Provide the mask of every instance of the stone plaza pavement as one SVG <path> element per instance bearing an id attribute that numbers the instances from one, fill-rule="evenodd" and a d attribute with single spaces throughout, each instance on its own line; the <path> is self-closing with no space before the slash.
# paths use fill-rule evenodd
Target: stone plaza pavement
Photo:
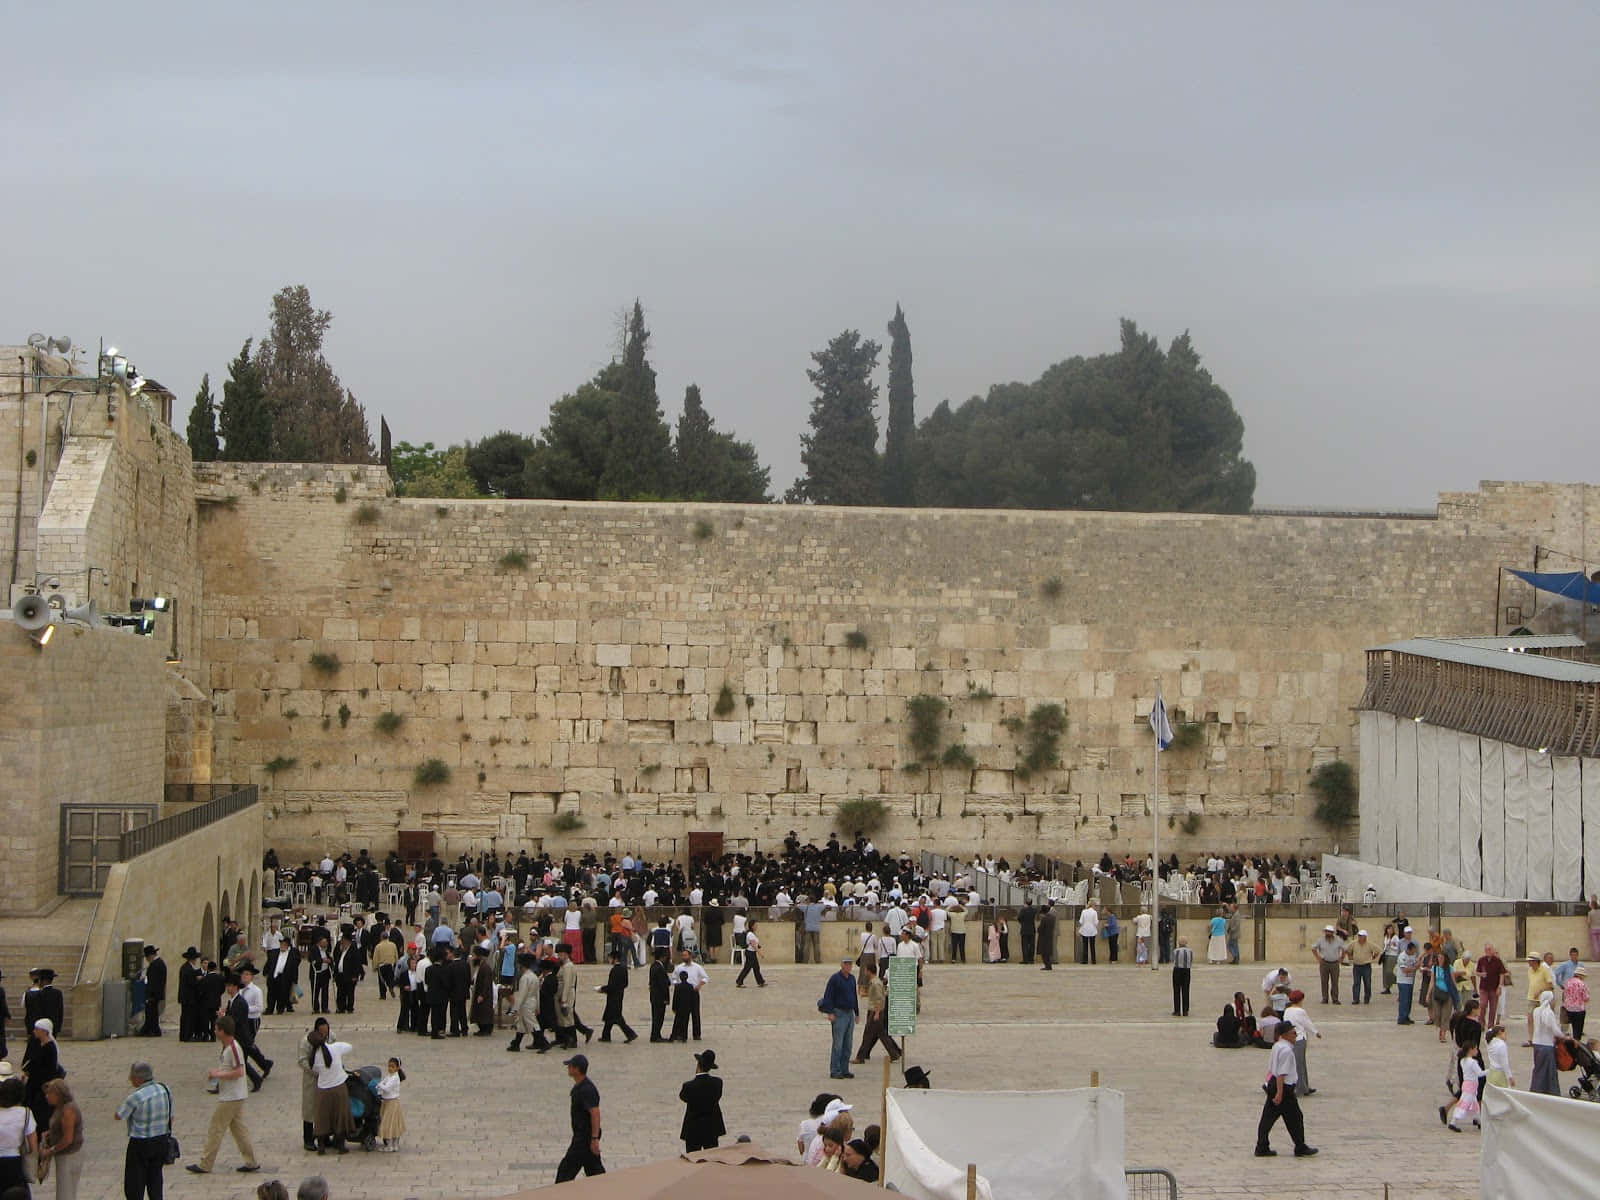
<path id="1" fill-rule="evenodd" d="M 1274 1139 L 1280 1158 L 1258 1161 L 1251 1153 L 1267 1057 L 1261 1050 L 1218 1051 L 1207 1044 L 1216 1016 L 1236 988 L 1255 998 L 1265 967 L 1197 967 L 1190 1018 L 1171 1018 L 1169 971 L 1119 966 L 1061 967 L 1049 974 L 1020 965 L 929 966 L 918 1035 L 911 1040 L 909 1060 L 927 1067 L 936 1088 L 1029 1090 L 1087 1085 L 1091 1071 L 1126 1095 L 1128 1165 L 1165 1166 L 1176 1174 L 1183 1197 L 1383 1197 L 1386 1181 L 1396 1197 L 1476 1195 L 1479 1134 L 1450 1134 L 1438 1122 L 1447 1052 L 1428 1026 L 1398 1027 L 1391 996 L 1359 1008 L 1316 1004 L 1314 967 L 1308 961 L 1297 977 L 1312 984 L 1311 1014 L 1325 1032 L 1310 1050 L 1310 1074 L 1319 1094 L 1304 1101 L 1309 1140 L 1323 1151 L 1313 1160 L 1295 1160 L 1280 1124 Z M 236 1176 L 237 1152 L 226 1139 L 214 1175 L 202 1178 L 169 1168 L 166 1193 L 172 1197 L 252 1197 L 257 1182 L 278 1176 L 293 1190 L 304 1174 L 325 1173 L 337 1200 L 497 1196 L 550 1183 L 568 1137 L 567 1081 L 558 1054 L 504 1053 L 505 1036 L 436 1042 L 393 1033 L 394 1001 L 379 1002 L 371 980 L 362 986 L 354 1018 L 335 1025 L 335 1034 L 354 1044 L 353 1066 L 401 1056 L 409 1076 L 403 1093 L 410 1133 L 402 1153 L 316 1157 L 301 1149 L 295 1041 L 309 1022 L 302 1011 L 266 1019 L 261 1044 L 277 1068 L 246 1111 L 264 1173 Z M 857 1105 L 858 1126 L 878 1120 L 881 1048 L 853 1080 L 829 1081 L 827 1024 L 814 1008 L 831 967 L 773 967 L 767 989 L 733 989 L 733 967 L 714 964 L 704 998 L 705 1046 L 715 1048 L 726 1085 L 724 1109 L 731 1136 L 743 1132 L 770 1146 L 792 1148 L 796 1127 L 814 1093 L 835 1090 Z M 84 1200 L 119 1198 L 123 1129 L 111 1119 L 133 1057 L 147 1057 L 174 1093 L 185 1163 L 198 1160 L 212 1101 L 201 1088 L 212 1047 L 180 1044 L 170 1033 L 164 1039 L 67 1043 L 61 1056 L 88 1123 Z M 693 1071 L 690 1046 L 648 1044 L 644 971 L 635 971 L 626 1009 L 642 1040 L 587 1047 L 604 1114 L 604 1160 L 612 1170 L 680 1152 L 678 1087 Z M 600 1015 L 602 967 L 584 967 L 580 1013 L 591 1023 Z M 1513 1068 L 1525 1086 L 1532 1051 L 1513 1049 Z"/>

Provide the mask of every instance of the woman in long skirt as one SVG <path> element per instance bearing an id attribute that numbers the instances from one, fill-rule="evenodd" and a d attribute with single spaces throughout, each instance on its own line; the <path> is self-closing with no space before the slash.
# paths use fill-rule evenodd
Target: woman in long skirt
<path id="1" fill-rule="evenodd" d="M 1210 921 L 1209 928 L 1209 939 L 1207 949 L 1207 962 L 1211 964 L 1223 964 L 1229 961 L 1226 937 L 1227 918 L 1220 908 Z"/>
<path id="2" fill-rule="evenodd" d="M 320 1156 L 330 1147 L 342 1154 L 347 1152 L 344 1142 L 346 1136 L 354 1130 L 348 1091 L 348 1075 L 343 1059 L 353 1048 L 349 1043 L 329 1041 L 325 1022 L 319 1022 L 311 1036 L 316 1042 L 311 1055 L 312 1067 L 317 1076 L 313 1128 Z"/>

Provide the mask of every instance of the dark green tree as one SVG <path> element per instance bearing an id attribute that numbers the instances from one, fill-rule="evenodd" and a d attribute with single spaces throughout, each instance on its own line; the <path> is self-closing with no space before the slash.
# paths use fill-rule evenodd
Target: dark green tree
<path id="1" fill-rule="evenodd" d="M 485 494 L 506 498 L 523 498 L 531 494 L 525 490 L 525 477 L 535 446 L 534 440 L 524 435 L 503 430 L 466 447 L 466 462 L 479 490 Z"/>
<path id="2" fill-rule="evenodd" d="M 810 433 L 801 435 L 802 461 L 807 471 L 791 488 L 785 498 L 793 502 L 845 505 L 870 505 L 880 500 L 875 403 L 879 388 L 870 380 L 880 353 L 879 343 L 861 338 L 857 330 L 846 330 L 832 339 L 824 349 L 811 355 L 816 366 L 806 372 L 817 392 L 811 403 Z"/>
<path id="3" fill-rule="evenodd" d="M 273 419 L 267 404 L 261 375 L 251 357 L 251 340 L 247 338 L 238 356 L 229 365 L 229 379 L 223 384 L 223 399 L 219 412 L 219 431 L 224 443 L 221 456 L 224 460 L 247 462 L 272 461 Z"/>
<path id="4" fill-rule="evenodd" d="M 187 440 L 190 447 L 192 460 L 198 462 L 215 461 L 220 453 L 217 425 L 217 411 L 207 372 L 203 377 L 202 383 L 196 395 L 187 423 Z"/>
<path id="5" fill-rule="evenodd" d="M 374 452 L 363 408 L 342 384 L 323 355 L 323 342 L 333 317 L 328 311 L 315 309 L 304 284 L 282 288 L 272 299 L 270 331 L 257 348 L 256 360 L 273 420 L 273 458 L 278 461 L 349 462 L 373 462 Z"/>
<path id="6" fill-rule="evenodd" d="M 1120 348 L 1115 353 L 1058 362 L 1032 384 L 1001 384 L 955 408 L 941 403 L 920 426 L 916 442 L 916 502 L 943 506 L 1247 512 L 1253 500 L 1254 468 L 1242 457 L 1243 425 L 1226 392 L 1204 370 L 1187 334 L 1175 340 L 1167 352 L 1129 320 L 1122 323 Z"/>
<path id="7" fill-rule="evenodd" d="M 661 412 L 656 389 L 656 375 L 647 358 L 649 331 L 645 328 L 642 305 L 636 300 L 628 320 L 624 350 L 616 380 L 615 397 L 609 416 L 610 435 L 599 485 L 599 494 L 607 498 L 624 499 L 665 496 L 670 489 L 672 471 L 671 432 Z"/>
<path id="8" fill-rule="evenodd" d="M 686 389 L 674 447 L 674 471 L 673 494 L 677 499 L 740 503 L 764 503 L 769 501 L 770 473 L 760 463 L 754 446 L 717 430 L 713 420 L 704 407 L 698 386 L 691 384 Z"/>
<path id="9" fill-rule="evenodd" d="M 601 382 L 615 377 L 615 364 L 603 370 L 596 380 L 586 383 L 551 406 L 549 419 L 528 462 L 522 486 L 526 496 L 572 500 L 600 499 L 602 475 L 607 464 L 611 441 L 610 418 L 619 397 Z"/>
<path id="10" fill-rule="evenodd" d="M 915 403 L 910 332 L 901 307 L 897 304 L 894 316 L 887 326 L 890 339 L 887 392 L 888 418 L 883 459 L 882 490 L 884 503 L 893 506 L 908 506 L 915 503 L 915 471 L 913 462 L 915 429 Z"/>

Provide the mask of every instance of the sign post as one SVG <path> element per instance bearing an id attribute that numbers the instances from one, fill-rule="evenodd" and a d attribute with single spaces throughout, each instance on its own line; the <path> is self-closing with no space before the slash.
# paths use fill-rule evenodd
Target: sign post
<path id="1" fill-rule="evenodd" d="M 918 960 L 914 957 L 897 955 L 888 959 L 886 977 L 888 991 L 887 1006 L 887 1032 L 894 1037 L 910 1036 L 916 1032 L 917 1002 L 917 974 Z"/>

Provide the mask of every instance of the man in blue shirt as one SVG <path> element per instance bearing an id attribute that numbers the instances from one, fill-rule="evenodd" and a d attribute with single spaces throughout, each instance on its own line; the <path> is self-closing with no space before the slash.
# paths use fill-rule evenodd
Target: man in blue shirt
<path id="1" fill-rule="evenodd" d="M 818 1004 L 818 1009 L 828 1016 L 832 1029 L 832 1047 L 830 1063 L 830 1077 L 836 1079 L 855 1077 L 848 1069 L 852 1053 L 853 1031 L 859 1010 L 857 988 L 852 973 L 853 960 L 848 957 L 841 959 L 840 970 L 829 978 L 823 995 Z"/>
<path id="2" fill-rule="evenodd" d="M 147 1195 L 153 1200 L 158 1200 L 163 1194 L 163 1173 L 167 1158 L 167 1145 L 172 1123 L 171 1093 L 165 1086 L 154 1081 L 152 1068 L 147 1062 L 134 1062 L 130 1069 L 129 1083 L 134 1089 L 116 1109 L 116 1119 L 127 1123 L 128 1139 L 124 1170 L 124 1195 L 130 1200 L 140 1200 Z"/>

